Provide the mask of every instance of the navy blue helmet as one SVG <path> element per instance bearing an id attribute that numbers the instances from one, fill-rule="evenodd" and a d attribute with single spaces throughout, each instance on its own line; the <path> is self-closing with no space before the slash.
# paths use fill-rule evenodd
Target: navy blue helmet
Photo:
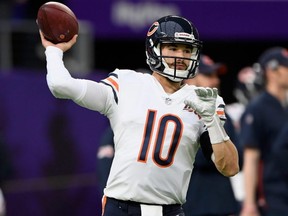
<path id="1" fill-rule="evenodd" d="M 175 82 L 180 82 L 184 79 L 192 78 L 196 75 L 198 64 L 199 66 L 200 51 L 202 47 L 202 43 L 199 39 L 199 35 L 197 29 L 191 22 L 184 18 L 179 16 L 174 16 L 170 15 L 161 18 L 152 24 L 152 25 L 148 31 L 146 39 L 146 49 L 147 63 L 152 71 L 155 71 Z M 190 46 L 192 49 L 192 55 L 189 59 L 190 63 L 187 69 L 183 70 L 171 69 L 166 63 L 164 58 L 174 58 L 175 62 L 177 57 L 169 56 L 163 56 L 161 52 L 161 45 L 164 43 L 171 43 L 184 44 Z"/>

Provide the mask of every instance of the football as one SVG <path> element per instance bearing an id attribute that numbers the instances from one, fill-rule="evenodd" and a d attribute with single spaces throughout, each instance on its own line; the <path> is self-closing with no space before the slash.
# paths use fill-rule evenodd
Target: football
<path id="1" fill-rule="evenodd" d="M 61 3 L 57 2 L 47 2 L 40 7 L 38 11 L 37 18 L 36 22 L 39 28 L 42 32 L 46 39 L 50 41 L 55 44 L 63 42 L 67 42 L 72 39 L 75 34 L 78 34 L 79 28 L 78 21 L 75 15 L 71 9 L 67 6 Z"/>

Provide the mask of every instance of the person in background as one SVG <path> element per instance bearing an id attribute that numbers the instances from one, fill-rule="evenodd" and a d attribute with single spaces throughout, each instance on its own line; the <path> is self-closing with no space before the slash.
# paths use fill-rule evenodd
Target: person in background
<path id="1" fill-rule="evenodd" d="M 228 113 L 232 120 L 235 127 L 237 133 L 239 133 L 240 129 L 240 119 L 246 107 L 251 100 L 258 95 L 263 91 L 263 81 L 262 76 L 259 72 L 257 65 L 255 66 L 257 67 L 250 66 L 246 66 L 240 69 L 237 75 L 237 78 L 234 90 L 233 89 L 233 94 L 236 100 L 236 101 L 227 105 L 226 106 L 226 113 Z"/>
<path id="2" fill-rule="evenodd" d="M 225 106 L 226 113 L 231 119 L 235 129 L 235 133 L 239 136 L 240 130 L 240 119 L 244 112 L 246 107 L 251 100 L 258 95 L 263 91 L 263 80 L 261 75 L 257 69 L 252 66 L 245 66 L 239 70 L 233 92 L 234 98 L 235 96 L 236 101 Z M 245 196 L 243 172 L 241 169 L 238 174 L 230 178 L 234 191 L 236 198 L 240 205 L 241 206 Z M 243 160 L 243 149 L 238 143 L 238 151 L 240 156 L 241 154 L 240 161 L 241 161 L 240 165 L 242 166 Z"/>
<path id="3" fill-rule="evenodd" d="M 247 106 L 249 102 L 263 90 L 263 80 L 261 75 L 259 69 L 257 69 L 257 64 L 253 66 L 247 66 L 241 69 L 238 73 L 237 78 L 237 82 L 236 87 L 233 92 L 235 97 L 238 101 L 239 102 L 245 106 Z"/>
<path id="4" fill-rule="evenodd" d="M 271 163 L 268 164 L 267 171 L 267 175 L 269 180 L 266 184 L 266 198 L 268 205 L 269 203 L 269 208 L 267 208 L 266 216 L 274 216 L 287 215 L 288 211 L 288 171 L 287 167 L 288 161 L 288 122 L 286 122 L 283 128 L 277 138 L 273 144 L 271 154 Z"/>
<path id="5" fill-rule="evenodd" d="M 113 132 L 110 126 L 108 126 L 101 137 L 100 142 L 100 144 L 97 150 L 96 161 L 97 172 L 97 176 L 99 183 L 99 188 L 102 192 L 103 191 L 106 185 L 112 163 L 114 156 L 114 139 L 113 141 L 114 136 Z"/>
<path id="6" fill-rule="evenodd" d="M 269 196 L 274 188 L 270 187 L 271 181 L 278 181 L 273 178 L 273 173 L 268 172 L 271 161 L 271 151 L 274 143 L 283 127 L 288 120 L 287 92 L 288 88 L 288 53 L 287 49 L 280 47 L 272 47 L 261 54 L 258 62 L 258 66 L 263 77 L 265 85 L 265 89 L 248 104 L 241 118 L 241 124 L 239 140 L 240 144 L 244 148 L 243 152 L 243 167 L 245 195 L 240 216 L 257 216 L 264 215 L 274 206 L 282 205 L 279 200 Z M 280 184 L 277 191 L 285 190 Z"/>
<path id="7" fill-rule="evenodd" d="M 220 174 L 213 163 L 205 158 L 202 151 L 197 151 L 196 157 L 187 195 L 187 201 L 183 206 L 186 216 L 215 216 L 236 215 L 239 211 L 240 207 L 234 195 L 233 189 L 229 178 Z M 227 69 L 225 64 L 220 63 L 216 63 L 207 55 L 201 54 L 197 77 L 185 80 L 184 83 L 191 85 L 214 88 L 220 88 L 221 77 L 220 76 L 226 73 Z M 233 142 L 237 147 L 237 136 L 233 125 L 229 115 L 222 113 L 221 116 L 225 129 Z"/>

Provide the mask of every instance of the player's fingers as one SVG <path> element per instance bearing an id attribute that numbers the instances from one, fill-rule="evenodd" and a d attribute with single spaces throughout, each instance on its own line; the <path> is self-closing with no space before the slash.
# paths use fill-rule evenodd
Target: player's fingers
<path id="1" fill-rule="evenodd" d="M 76 43 L 78 35 L 74 35 L 72 39 L 70 41 L 57 44 L 56 46 L 63 50 L 63 52 L 64 52 L 68 50 Z"/>
<path id="2" fill-rule="evenodd" d="M 70 39 L 72 40 L 68 42 L 72 42 L 71 43 L 73 46 L 77 41 L 78 35 L 74 35 L 72 39 Z"/>
<path id="3" fill-rule="evenodd" d="M 215 99 L 218 95 L 218 89 L 217 88 L 213 88 L 213 97 L 215 97 Z"/>
<path id="4" fill-rule="evenodd" d="M 195 91 L 197 95 L 198 96 L 202 97 L 206 95 L 206 89 L 203 87 L 197 87 L 199 88 L 195 88 Z"/>
<path id="5" fill-rule="evenodd" d="M 45 48 L 50 45 L 52 45 L 52 43 L 45 39 L 45 38 L 42 31 L 40 29 L 39 32 L 42 44 L 44 48 Z"/>
<path id="6" fill-rule="evenodd" d="M 39 32 L 41 40 L 43 40 L 44 37 L 42 31 L 40 29 Z"/>
<path id="7" fill-rule="evenodd" d="M 185 99 L 184 104 L 188 106 L 194 110 L 196 110 L 196 107 L 194 102 L 190 100 L 186 100 Z"/>
<path id="8" fill-rule="evenodd" d="M 205 87 L 207 88 L 202 87 L 200 88 L 199 88 L 195 90 L 197 95 L 200 97 L 211 98 L 211 97 L 216 98 L 218 94 L 218 90 L 217 88 L 213 88 Z"/>
<path id="9" fill-rule="evenodd" d="M 213 96 L 214 91 L 210 88 L 206 88 L 206 94 L 208 98 L 209 96 L 209 98 Z"/>

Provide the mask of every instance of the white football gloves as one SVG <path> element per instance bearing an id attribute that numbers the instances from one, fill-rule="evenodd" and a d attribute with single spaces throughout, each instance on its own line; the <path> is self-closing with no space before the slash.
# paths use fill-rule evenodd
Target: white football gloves
<path id="1" fill-rule="evenodd" d="M 201 116 L 201 118 L 207 127 L 210 125 L 213 120 L 213 115 L 215 114 L 216 110 L 216 100 L 218 93 L 217 87 L 212 89 L 213 88 L 196 87 L 195 90 L 197 96 L 199 96 L 194 99 L 196 100 L 186 100 L 184 103 L 190 107 L 197 112 L 197 114 Z"/>
<path id="2" fill-rule="evenodd" d="M 207 127 L 211 143 L 214 144 L 220 143 L 226 141 L 230 139 L 228 135 L 226 133 L 217 114 L 216 113 L 216 99 L 218 95 L 218 91 L 217 88 L 213 88 L 195 87 L 195 92 L 197 97 L 190 100 L 185 100 L 184 103 L 190 107 L 194 110 L 195 110 L 198 115 L 201 116 L 201 119 Z"/>

